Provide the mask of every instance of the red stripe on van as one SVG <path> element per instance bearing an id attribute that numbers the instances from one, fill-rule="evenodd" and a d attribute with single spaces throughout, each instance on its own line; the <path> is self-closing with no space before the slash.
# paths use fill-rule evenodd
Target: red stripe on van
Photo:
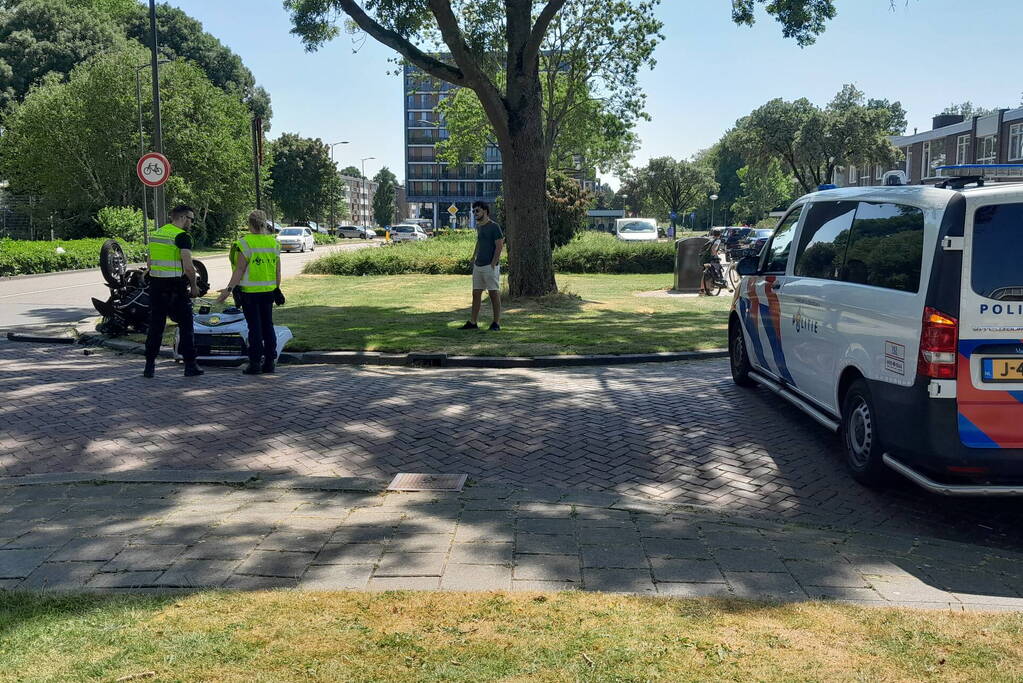
<path id="1" fill-rule="evenodd" d="M 957 389 L 958 411 L 986 436 L 1001 448 L 1023 448 L 1023 404 L 1009 391 L 977 389 L 974 385 L 970 370 L 970 358 L 960 353 L 959 358 Z M 965 445 L 972 445 L 964 441 Z"/>

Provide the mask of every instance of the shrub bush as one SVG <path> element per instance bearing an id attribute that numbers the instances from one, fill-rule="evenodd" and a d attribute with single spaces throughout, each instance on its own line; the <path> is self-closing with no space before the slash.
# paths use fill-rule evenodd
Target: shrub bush
<path id="1" fill-rule="evenodd" d="M 130 207 L 107 206 L 99 210 L 95 219 L 102 229 L 103 235 L 127 242 L 142 243 L 144 239 L 144 229 L 143 214 L 141 210 Z"/>
<path id="2" fill-rule="evenodd" d="M 472 270 L 471 258 L 475 236 L 472 230 L 448 230 L 436 237 L 422 242 L 403 243 L 381 248 L 331 254 L 307 264 L 304 271 L 309 274 L 346 275 L 387 275 L 421 273 L 428 274 L 470 274 Z M 566 245 L 555 250 L 553 255 L 555 271 L 569 273 L 671 273 L 674 266 L 674 246 L 672 242 L 644 243 L 626 243 L 604 233 L 583 232 Z M 501 261 L 506 264 L 506 251 Z"/>
<path id="3" fill-rule="evenodd" d="M 555 250 L 553 256 L 555 271 L 569 273 L 598 273 L 621 274 L 671 273 L 674 269 L 674 244 L 670 242 L 624 242 L 609 234 L 587 231 L 581 233 L 569 243 Z"/>
<path id="4" fill-rule="evenodd" d="M 98 267 L 100 250 L 105 238 L 61 241 L 29 241 L 0 239 L 0 276 L 23 275 L 92 268 Z M 145 261 L 146 249 L 142 244 L 128 243 L 122 241 L 121 245 L 130 264 Z"/>
<path id="5" fill-rule="evenodd" d="M 313 233 L 314 239 L 314 244 L 319 245 L 326 245 L 335 244 L 339 241 L 337 237 L 329 234 L 315 232 Z"/>

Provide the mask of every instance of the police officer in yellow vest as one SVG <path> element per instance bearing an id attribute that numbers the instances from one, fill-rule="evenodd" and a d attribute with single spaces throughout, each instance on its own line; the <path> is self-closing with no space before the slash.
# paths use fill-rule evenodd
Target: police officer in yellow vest
<path id="1" fill-rule="evenodd" d="M 192 239 L 186 230 L 192 226 L 195 218 L 194 210 L 190 206 L 180 205 L 173 208 L 170 214 L 171 222 L 161 227 L 150 236 L 148 260 L 150 283 L 150 321 L 147 333 L 144 377 L 154 377 L 155 365 L 168 316 L 178 324 L 180 333 L 178 349 L 185 361 L 184 376 L 197 376 L 204 373 L 196 363 L 191 299 L 199 296 L 195 268 L 191 257 Z"/>
<path id="2" fill-rule="evenodd" d="M 237 253 L 231 280 L 227 287 L 221 291 L 217 301 L 223 303 L 231 293 L 235 286 L 240 286 L 242 294 L 242 308 L 248 327 L 248 347 L 249 363 L 244 374 L 274 373 L 277 354 L 277 340 L 273 327 L 272 310 L 281 280 L 280 249 L 275 236 L 267 227 L 265 214 L 258 210 L 250 213 L 248 219 L 250 233 L 236 241 Z"/>

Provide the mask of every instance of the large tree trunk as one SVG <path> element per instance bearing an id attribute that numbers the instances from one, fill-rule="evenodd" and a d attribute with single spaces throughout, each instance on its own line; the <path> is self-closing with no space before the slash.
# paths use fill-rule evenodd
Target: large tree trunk
<path id="1" fill-rule="evenodd" d="M 503 192 L 506 218 L 509 265 L 509 291 L 512 296 L 540 297 L 557 291 L 551 253 L 546 192 L 546 175 L 550 152 L 544 136 L 542 100 L 538 53 L 525 49 L 530 36 L 532 2 L 528 0 L 509 0 L 506 5 L 508 14 L 507 33 L 509 47 L 506 67 L 507 79 L 507 92 L 505 108 L 507 127 L 498 136 L 503 162 Z"/>
<path id="2" fill-rule="evenodd" d="M 503 186 L 509 266 L 509 291 L 512 296 L 542 296 L 557 291 L 550 244 L 546 191 L 546 160 L 539 135 L 522 134 L 512 138 L 511 150 L 503 151 Z"/>

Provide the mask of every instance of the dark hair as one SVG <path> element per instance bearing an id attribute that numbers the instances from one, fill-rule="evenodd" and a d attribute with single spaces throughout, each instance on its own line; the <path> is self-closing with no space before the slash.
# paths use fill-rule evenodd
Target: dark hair
<path id="1" fill-rule="evenodd" d="M 479 208 L 485 211 L 489 216 L 490 212 L 490 207 L 488 203 L 483 201 L 475 201 L 472 205 L 473 209 Z"/>
<path id="2" fill-rule="evenodd" d="M 194 209 L 189 206 L 182 204 L 183 205 L 178 205 L 173 208 L 170 213 L 171 219 L 176 218 L 186 213 L 190 212 L 195 213 Z"/>

